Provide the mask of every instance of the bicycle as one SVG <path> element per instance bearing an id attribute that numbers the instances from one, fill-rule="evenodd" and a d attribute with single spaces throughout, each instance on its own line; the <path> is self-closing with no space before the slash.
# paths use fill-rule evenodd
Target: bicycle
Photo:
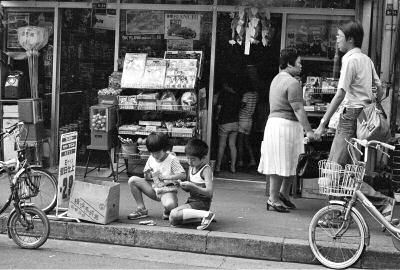
<path id="1" fill-rule="evenodd" d="M 327 267 L 331 268 L 340 269 L 349 267 L 355 263 L 363 253 L 370 241 L 370 234 L 368 226 L 363 216 L 355 207 L 357 202 L 360 202 L 371 216 L 375 218 L 392 235 L 393 243 L 396 249 L 400 250 L 400 227 L 389 222 L 375 207 L 360 190 L 361 185 L 364 177 L 366 163 L 368 159 L 368 148 L 374 148 L 389 156 L 385 149 L 394 150 L 394 146 L 378 141 L 369 141 L 352 138 L 348 143 L 348 148 L 353 164 L 347 164 L 344 169 L 339 164 L 326 160 L 319 161 L 319 192 L 336 198 L 329 201 L 329 205 L 319 210 L 312 219 L 309 228 L 309 244 L 313 253 L 318 261 Z M 359 161 L 356 157 L 356 149 L 364 157 L 363 161 Z M 357 147 L 359 146 L 364 147 L 364 153 Z"/>
<path id="2" fill-rule="evenodd" d="M 24 122 L 20 122 L 16 124 L 9 127 L 8 129 L 16 127 L 13 131 L 15 145 L 17 152 L 17 159 L 23 161 L 26 165 L 27 169 L 22 172 L 25 174 L 29 174 L 30 177 L 36 179 L 36 181 L 40 183 L 39 190 L 37 196 L 31 198 L 30 202 L 45 212 L 46 214 L 53 210 L 56 205 L 57 201 L 57 197 L 58 183 L 57 179 L 48 171 L 39 165 L 33 164 L 29 164 L 25 156 L 25 149 L 21 149 L 20 142 L 20 138 L 22 130 L 24 127 Z M 11 130 L 9 132 L 5 131 L 0 134 L 0 140 L 4 140 L 4 138 L 11 135 Z M 25 146 L 25 141 L 21 143 Z"/>
<path id="3" fill-rule="evenodd" d="M 35 249 L 40 247 L 47 241 L 50 231 L 50 223 L 46 215 L 41 209 L 26 201 L 34 197 L 39 193 L 40 181 L 39 177 L 31 177 L 30 172 L 30 167 L 25 158 L 24 150 L 19 149 L 17 152 L 19 158 L 6 161 L 0 161 L 0 174 L 6 173 L 9 180 L 11 192 L 5 204 L 0 208 L 0 215 L 4 213 L 5 211 L 12 203 L 14 208 L 11 211 L 7 220 L 7 225 L 8 235 L 16 244 L 22 248 L 31 249 Z M 16 137 L 19 136 L 19 128 L 24 125 L 21 122 L 9 127 L 10 131 L 5 131 L 0 134 L 2 138 L 12 135 Z"/>

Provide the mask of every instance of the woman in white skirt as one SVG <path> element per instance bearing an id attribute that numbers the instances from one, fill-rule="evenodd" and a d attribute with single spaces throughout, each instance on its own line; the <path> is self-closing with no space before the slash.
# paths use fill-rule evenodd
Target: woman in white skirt
<path id="1" fill-rule="evenodd" d="M 298 52 L 294 49 L 282 49 L 280 56 L 280 73 L 275 77 L 271 83 L 269 96 L 270 106 L 270 114 L 265 128 L 263 141 L 261 147 L 261 156 L 258 171 L 263 174 L 265 174 L 270 181 L 270 196 L 267 202 L 267 209 L 272 209 L 279 212 L 289 212 L 289 209 L 296 209 L 295 205 L 289 199 L 290 188 L 296 174 L 296 170 L 299 154 L 304 153 L 304 146 L 303 142 L 304 134 L 303 129 L 306 133 L 306 136 L 312 140 L 316 138 L 307 118 L 303 105 L 302 87 L 300 83 L 295 77 L 300 75 L 301 71 L 301 60 Z"/>

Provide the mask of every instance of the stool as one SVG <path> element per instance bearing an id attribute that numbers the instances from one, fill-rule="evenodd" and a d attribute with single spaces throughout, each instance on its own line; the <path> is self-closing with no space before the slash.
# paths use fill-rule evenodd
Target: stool
<path id="1" fill-rule="evenodd" d="M 114 170 L 111 153 L 111 148 L 109 148 L 105 146 L 98 146 L 88 145 L 87 148 L 87 150 L 89 150 L 85 168 L 84 178 L 86 178 L 87 173 L 89 173 L 93 171 L 97 168 L 99 172 L 100 168 L 100 163 L 94 168 L 89 171 L 88 170 L 88 166 L 90 158 L 92 151 L 106 151 L 109 159 L 109 163 L 111 167 L 112 173 L 107 177 L 113 176 L 113 181 L 116 182 L 116 176 Z"/>

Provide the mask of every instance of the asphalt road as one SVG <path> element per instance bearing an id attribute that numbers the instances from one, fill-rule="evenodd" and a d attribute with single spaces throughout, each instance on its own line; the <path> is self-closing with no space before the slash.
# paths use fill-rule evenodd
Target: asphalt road
<path id="1" fill-rule="evenodd" d="M 210 269 L 324 269 L 320 266 L 280 262 L 237 258 L 231 257 L 210 255 L 142 248 L 72 241 L 48 240 L 43 247 L 37 250 L 26 250 L 18 248 L 6 235 L 0 235 L 0 268 L 5 269 L 112 269 Z"/>

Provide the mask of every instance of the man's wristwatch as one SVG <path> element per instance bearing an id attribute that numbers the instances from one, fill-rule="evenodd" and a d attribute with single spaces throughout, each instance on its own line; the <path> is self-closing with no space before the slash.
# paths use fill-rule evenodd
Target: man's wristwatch
<path id="1" fill-rule="evenodd" d="M 320 122 L 324 127 L 326 125 L 326 121 L 323 117 L 320 121 Z"/>

